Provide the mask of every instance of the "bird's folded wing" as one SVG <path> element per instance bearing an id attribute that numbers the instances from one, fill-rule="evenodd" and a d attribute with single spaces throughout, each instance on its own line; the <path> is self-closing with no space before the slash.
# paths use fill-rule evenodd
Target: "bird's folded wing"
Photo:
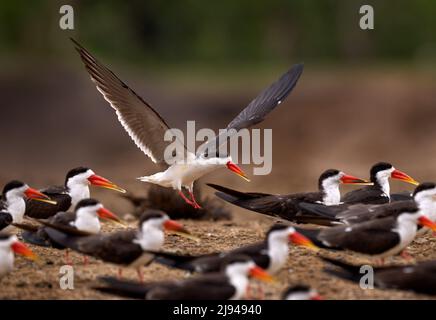
<path id="1" fill-rule="evenodd" d="M 74 43 L 86 68 L 97 88 L 104 97 L 115 110 L 119 120 L 132 139 L 139 148 L 156 163 L 163 165 L 167 165 L 165 158 L 165 148 L 174 141 L 164 141 L 166 131 L 170 129 L 162 117 L 146 102 L 122 81 L 110 70 L 101 63 L 88 51 L 73 39 L 71 39 Z M 179 144 L 177 150 L 187 150 L 182 142 L 176 138 L 175 143 Z M 185 156 L 177 154 L 177 158 Z M 169 136 L 174 138 L 174 135 Z"/>
<path id="2" fill-rule="evenodd" d="M 218 143 L 224 143 L 226 139 L 236 132 L 238 130 L 250 127 L 264 120 L 267 115 L 287 97 L 295 86 L 303 71 L 303 64 L 297 64 L 284 74 L 275 82 L 267 88 L 263 90 L 260 94 L 227 125 L 226 132 L 221 133 L 218 137 L 203 144 L 198 150 L 197 155 L 202 155 L 205 151 L 214 150 L 218 140 Z"/>

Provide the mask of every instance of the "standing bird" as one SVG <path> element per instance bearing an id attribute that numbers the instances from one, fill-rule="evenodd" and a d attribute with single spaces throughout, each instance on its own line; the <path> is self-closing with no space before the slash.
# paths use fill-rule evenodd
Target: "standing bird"
<path id="1" fill-rule="evenodd" d="M 7 231 L 12 223 L 21 223 L 27 206 L 33 203 L 30 201 L 25 202 L 25 199 L 34 200 L 50 203 L 49 207 L 55 204 L 48 196 L 43 194 L 37 190 L 31 188 L 26 184 L 20 181 L 14 180 L 6 184 L 3 189 L 0 204 L 0 230 Z"/>
<path id="2" fill-rule="evenodd" d="M 136 268 L 138 272 L 138 276 L 142 279 L 140 268 L 144 265 L 150 262 L 154 257 L 146 251 L 159 251 L 163 245 L 165 238 L 164 229 L 170 231 L 176 232 L 189 237 L 189 232 L 179 223 L 170 219 L 164 212 L 157 210 L 149 210 L 140 217 L 138 230 L 133 229 L 106 234 L 85 236 L 79 236 L 71 235 L 49 227 L 44 229 L 52 241 L 64 247 L 69 248 L 77 252 L 114 264 Z"/>
<path id="3" fill-rule="evenodd" d="M 239 255 L 241 254 L 249 256 L 258 266 L 264 269 L 270 274 L 274 274 L 280 271 L 286 263 L 289 255 L 289 242 L 299 245 L 305 246 L 309 248 L 316 248 L 310 240 L 297 232 L 293 227 L 280 224 L 275 224 L 268 232 L 265 240 L 257 243 L 237 248 L 227 252 L 207 254 L 198 256 L 181 255 L 161 252 L 157 252 L 155 261 L 173 268 L 177 268 L 193 272 L 198 272 L 203 273 L 219 271 L 222 261 L 233 255 Z"/>
<path id="4" fill-rule="evenodd" d="M 74 212 L 59 212 L 45 221 L 40 220 L 41 226 L 29 225 L 15 225 L 24 229 L 27 230 L 22 233 L 22 237 L 25 241 L 34 245 L 50 247 L 55 247 L 61 249 L 62 247 L 53 243 L 45 231 L 47 227 L 53 228 L 72 235 L 77 236 L 81 235 L 86 236 L 100 233 L 101 227 L 99 218 L 105 219 L 121 223 L 121 220 L 113 213 L 104 207 L 100 202 L 94 199 L 89 198 L 80 201 L 75 208 Z"/>
<path id="5" fill-rule="evenodd" d="M 423 215 L 424 215 L 432 221 L 436 221 L 436 184 L 431 182 L 426 182 L 418 185 L 412 194 L 413 200 L 406 200 L 377 205 L 375 204 L 344 204 L 336 206 L 326 206 L 318 204 L 304 203 L 300 204 L 301 207 L 312 214 L 316 215 L 318 214 L 323 217 L 328 217 L 337 222 L 341 222 L 345 224 L 353 224 L 391 216 L 396 216 L 406 210 L 419 208 Z"/>
<path id="6" fill-rule="evenodd" d="M 375 287 L 382 289 L 395 289 L 412 291 L 423 294 L 436 295 L 436 260 L 427 261 L 419 262 L 415 265 L 387 266 L 373 268 L 373 282 Z M 326 268 L 324 271 L 339 278 L 357 283 L 361 283 L 362 275 L 361 270 L 361 266 L 352 265 L 338 260 L 322 257 L 322 259 L 339 268 Z"/>
<path id="7" fill-rule="evenodd" d="M 395 255 L 401 252 L 412 242 L 416 235 L 418 223 L 431 229 L 436 231 L 436 224 L 424 216 L 418 208 L 408 208 L 397 215 L 355 224 L 348 226 L 342 226 L 320 229 L 308 229 L 296 228 L 298 232 L 302 233 L 318 246 L 324 248 L 340 250 L 345 249 L 372 256 L 382 259 L 386 257 Z"/>
<path id="8" fill-rule="evenodd" d="M 72 169 L 67 173 L 64 186 L 51 186 L 45 189 L 41 190 L 41 192 L 57 202 L 56 205 L 37 204 L 29 202 L 27 203 L 25 215 L 32 218 L 41 219 L 47 219 L 59 212 L 67 212 L 72 210 L 76 206 L 78 202 L 84 199 L 90 198 L 90 194 L 89 185 L 92 185 L 125 193 L 125 190 L 119 187 L 107 179 L 95 174 L 93 170 L 85 167 L 79 167 Z"/>
<path id="9" fill-rule="evenodd" d="M 193 192 L 193 183 L 202 176 L 219 168 L 226 167 L 243 178 L 248 180 L 242 170 L 232 161 L 231 157 L 222 157 L 216 156 L 217 142 L 222 143 L 226 142 L 228 138 L 236 134 L 238 130 L 250 127 L 264 120 L 267 115 L 286 98 L 295 86 L 303 70 L 303 64 L 295 65 L 278 80 L 262 92 L 237 116 L 228 124 L 226 130 L 213 140 L 208 141 L 202 145 L 196 155 L 192 151 L 187 149 L 183 142 L 176 138 L 173 142 L 165 140 L 165 134 L 171 131 L 164 119 L 146 102 L 123 82 L 115 74 L 102 64 L 88 51 L 72 39 L 89 74 L 100 92 L 116 112 L 118 119 L 138 147 L 164 170 L 152 175 L 139 178 L 139 180 L 175 189 L 186 202 L 196 208 L 200 207 L 195 199 Z M 190 199 L 187 198 L 183 192 L 182 188 L 188 189 Z M 176 152 L 171 152 L 170 147 L 175 147 Z"/>
<path id="10" fill-rule="evenodd" d="M 305 285 L 295 285 L 297 286 L 292 286 L 286 289 L 282 294 L 282 300 L 323 300 L 323 299 L 315 289 L 311 289 L 311 288 Z"/>
<path id="11" fill-rule="evenodd" d="M 323 172 L 320 176 L 318 182 L 319 191 L 284 195 L 276 195 L 250 192 L 244 193 L 214 184 L 207 184 L 219 191 L 215 194 L 220 198 L 237 206 L 260 213 L 272 216 L 276 216 L 291 221 L 299 223 L 314 223 L 314 222 L 330 224 L 330 219 L 323 219 L 318 215 L 311 216 L 302 211 L 299 204 L 303 202 L 314 203 L 319 203 L 327 205 L 335 205 L 340 203 L 340 193 L 339 186 L 341 183 L 346 184 L 358 184 L 367 183 L 367 181 L 344 173 L 344 172 L 334 169 L 330 169 Z"/>
<path id="12" fill-rule="evenodd" d="M 140 283 L 128 281 L 122 281 L 109 277 L 100 278 L 107 286 L 96 287 L 95 289 L 106 293 L 115 294 L 123 297 L 150 300 L 238 300 L 244 298 L 249 285 L 249 276 L 253 277 L 266 282 L 270 282 L 274 279 L 261 268 L 257 266 L 248 256 L 240 255 L 236 255 L 224 260 L 220 271 L 182 280 L 169 280 L 160 282 Z"/>
<path id="13" fill-rule="evenodd" d="M 14 266 L 14 253 L 22 255 L 31 260 L 36 260 L 37 256 L 26 246 L 22 243 L 18 241 L 17 237 L 13 235 L 12 236 L 1 232 L 0 237 L 0 279 L 12 271 Z"/>
<path id="14" fill-rule="evenodd" d="M 418 182 L 406 174 L 394 168 L 392 164 L 384 162 L 379 162 L 372 167 L 370 171 L 370 181 L 374 184 L 360 189 L 354 190 L 346 194 L 342 198 L 342 202 L 349 204 L 363 203 L 364 204 L 378 204 L 389 203 L 391 200 L 389 179 L 391 178 L 403 181 L 414 185 L 418 185 Z"/>

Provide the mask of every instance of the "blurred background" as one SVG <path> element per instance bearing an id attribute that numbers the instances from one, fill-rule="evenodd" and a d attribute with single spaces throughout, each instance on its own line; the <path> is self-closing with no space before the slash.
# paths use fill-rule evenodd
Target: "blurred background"
<path id="1" fill-rule="evenodd" d="M 273 172 L 267 176 L 253 176 L 250 185 L 224 169 L 207 176 L 203 181 L 227 185 L 241 190 L 280 193 L 315 190 L 319 174 L 326 168 L 337 168 L 367 178 L 370 166 L 378 161 L 389 161 L 418 180 L 436 180 L 436 125 L 436 2 L 431 0 L 398 0 L 366 1 L 347 0 L 305 1 L 279 0 L 261 1 L 243 0 L 201 1 L 197 0 L 67 1 L 17 1 L 0 1 L 0 131 L 1 135 L 0 180 L 2 184 L 14 178 L 21 179 L 37 187 L 63 183 L 66 170 L 82 164 L 139 194 L 145 186 L 136 181 L 135 177 L 153 173 L 157 168 L 135 146 L 119 124 L 113 111 L 94 87 L 69 39 L 73 36 L 158 110 L 171 126 L 186 129 L 186 120 L 197 120 L 197 127 L 222 128 L 264 88 L 297 62 L 305 62 L 305 70 L 294 92 L 259 127 L 273 129 Z M 365 4 L 373 5 L 375 13 L 375 30 L 359 29 L 359 7 Z M 75 29 L 66 31 L 59 28 L 60 8 L 65 3 L 74 7 Z M 392 182 L 394 190 L 411 189 L 408 185 Z M 109 197 L 112 206 L 124 210 L 117 198 Z M 106 198 L 107 192 L 95 191 Z"/>

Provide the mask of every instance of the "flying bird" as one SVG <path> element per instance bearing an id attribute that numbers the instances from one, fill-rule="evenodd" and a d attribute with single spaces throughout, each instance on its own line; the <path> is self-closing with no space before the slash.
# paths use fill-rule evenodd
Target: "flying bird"
<path id="1" fill-rule="evenodd" d="M 196 208 L 200 208 L 193 193 L 193 185 L 195 181 L 204 175 L 220 168 L 226 167 L 244 179 L 249 180 L 244 172 L 232 161 L 231 157 L 221 157 L 215 153 L 217 142 L 224 142 L 239 130 L 250 127 L 263 121 L 265 117 L 287 97 L 295 86 L 303 70 L 303 64 L 295 65 L 275 82 L 263 91 L 227 125 L 226 130 L 213 140 L 203 143 L 196 155 L 192 150 L 188 150 L 181 140 L 176 138 L 173 142 L 164 140 L 165 134 L 170 128 L 162 117 L 152 107 L 121 80 L 110 70 L 96 59 L 92 54 L 73 39 L 71 39 L 74 43 L 86 68 L 98 90 L 109 103 L 116 113 L 120 122 L 137 146 L 154 162 L 164 171 L 148 176 L 140 177 L 139 180 L 177 190 L 182 198 L 189 204 Z M 165 153 L 170 144 L 177 150 L 183 150 L 183 152 L 170 153 L 172 159 Z M 185 196 L 183 189 L 187 189 L 189 193 L 189 198 Z"/>

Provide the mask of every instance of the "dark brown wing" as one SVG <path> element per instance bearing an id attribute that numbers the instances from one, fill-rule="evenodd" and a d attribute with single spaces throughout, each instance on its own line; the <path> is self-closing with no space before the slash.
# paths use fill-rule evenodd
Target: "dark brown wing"
<path id="1" fill-rule="evenodd" d="M 0 231 L 5 228 L 9 226 L 13 221 L 13 219 L 11 215 L 7 212 L 0 212 Z"/>
<path id="2" fill-rule="evenodd" d="M 244 128 L 248 128 L 263 121 L 267 115 L 287 97 L 295 86 L 303 71 L 303 64 L 297 64 L 284 74 L 275 82 L 264 90 L 244 109 L 227 125 L 227 131 L 219 135 L 215 140 L 209 141 L 200 146 L 198 154 L 203 154 L 204 151 L 210 151 L 207 149 L 218 150 L 216 147 L 217 142 L 224 142 L 226 137 L 230 137 L 238 130 Z"/>
<path id="3" fill-rule="evenodd" d="M 343 196 L 341 201 L 350 204 L 362 203 L 365 204 L 381 204 L 388 203 L 389 199 L 382 191 L 379 187 L 375 186 L 368 186 L 363 188 L 357 189 L 347 193 Z"/>
<path id="4" fill-rule="evenodd" d="M 194 278 L 171 283 L 167 283 L 153 286 L 146 295 L 147 299 L 154 300 L 227 300 L 233 297 L 236 292 L 234 287 L 230 285 L 226 276 L 220 273 L 215 274 L 210 274 L 204 275 Z"/>
<path id="5" fill-rule="evenodd" d="M 46 232 L 53 241 L 76 251 L 102 260 L 106 262 L 110 262 L 115 264 L 128 265 L 132 263 L 140 257 L 143 253 L 142 248 L 137 244 L 133 242 L 136 237 L 136 230 L 130 230 L 118 232 L 106 235 L 96 235 L 83 237 L 71 236 L 52 228 L 46 228 Z"/>
<path id="6" fill-rule="evenodd" d="M 222 199 L 233 204 L 243 208 L 271 216 L 275 216 L 292 221 L 298 221 L 297 213 L 300 211 L 299 204 L 301 202 L 317 202 L 322 200 L 321 194 L 319 192 L 307 193 L 301 193 L 285 195 L 274 195 L 258 193 L 245 193 L 221 186 L 213 184 L 207 184 L 217 190 L 216 195 Z"/>
<path id="7" fill-rule="evenodd" d="M 391 231 L 395 226 L 396 222 L 395 218 L 388 217 L 388 218 L 379 219 L 349 226 L 340 226 L 321 230 L 318 236 L 318 239 L 329 244 L 330 246 L 355 251 L 361 253 L 374 255 L 383 253 L 396 246 L 401 241 L 397 233 Z"/>
<path id="8" fill-rule="evenodd" d="M 166 166 L 165 157 L 165 149 L 173 142 L 164 140 L 165 134 L 170 129 L 162 117 L 145 101 L 122 81 L 110 70 L 101 63 L 88 51 L 79 44 L 75 40 L 71 39 L 74 43 L 86 68 L 98 90 L 109 103 L 116 112 L 119 121 L 137 146 L 142 151 L 151 158 L 153 162 Z M 185 145 L 178 139 L 174 142 L 180 144 L 181 150 L 185 150 Z"/>
<path id="9" fill-rule="evenodd" d="M 50 197 L 50 199 L 57 202 L 55 205 L 39 201 L 28 199 L 26 201 L 26 208 L 25 215 L 32 218 L 39 219 L 47 219 L 53 216 L 59 212 L 65 212 L 69 210 L 71 206 L 71 198 L 68 194 L 66 188 L 61 186 L 55 186 L 44 189 L 40 191 Z"/>

